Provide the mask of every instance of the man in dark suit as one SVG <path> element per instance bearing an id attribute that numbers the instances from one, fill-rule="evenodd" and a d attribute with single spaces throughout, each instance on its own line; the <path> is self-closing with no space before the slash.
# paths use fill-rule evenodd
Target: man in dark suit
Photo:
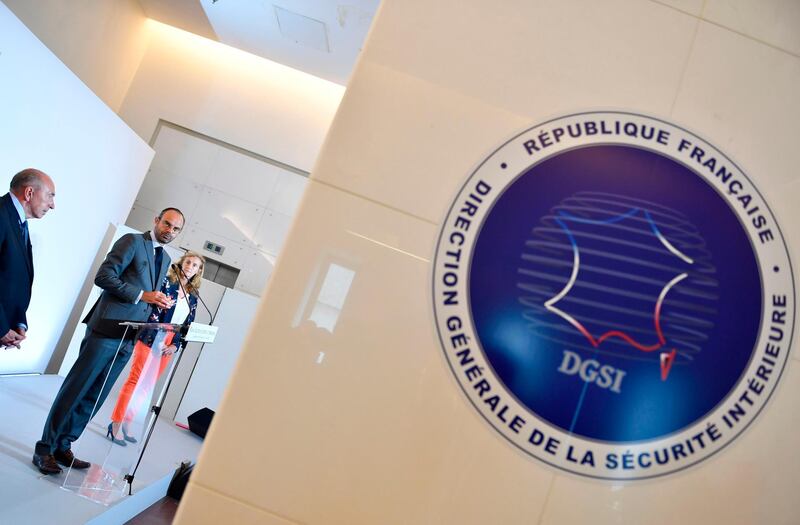
<path id="1" fill-rule="evenodd" d="M 118 324 L 123 321 L 146 322 L 153 305 L 167 309 L 170 305 L 169 298 L 158 290 L 171 262 L 163 247 L 177 236 L 184 224 L 183 214 L 175 208 L 167 208 L 155 219 L 153 231 L 142 234 L 126 234 L 115 243 L 98 270 L 94 283 L 104 290 L 84 321 L 87 325 L 86 334 L 81 344 L 79 356 L 66 377 L 54 401 L 45 424 L 41 440 L 36 443 L 33 462 L 43 474 L 55 474 L 62 471 L 58 464 L 74 468 L 87 468 L 90 463 L 75 458 L 70 446 L 82 433 L 89 421 L 100 407 L 131 356 L 133 341 L 129 338 L 121 340 L 124 330 Z"/>
<path id="2" fill-rule="evenodd" d="M 28 220 L 42 218 L 50 209 L 54 209 L 55 187 L 51 178 L 39 170 L 28 168 L 16 174 L 12 179 L 9 192 L 0 198 L 0 347 L 5 348 L 13 347 L 20 348 L 21 342 L 25 339 L 28 326 L 26 311 L 30 302 L 33 279 L 33 260 L 28 228 Z"/>

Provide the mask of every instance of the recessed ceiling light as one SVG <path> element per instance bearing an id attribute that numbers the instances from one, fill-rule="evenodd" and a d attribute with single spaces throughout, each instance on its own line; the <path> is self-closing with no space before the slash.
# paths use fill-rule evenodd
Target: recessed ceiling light
<path id="1" fill-rule="evenodd" d="M 274 6 L 275 13 L 282 36 L 299 44 L 319 50 L 319 51 L 330 52 L 326 24 L 321 21 L 290 11 L 278 6 Z"/>

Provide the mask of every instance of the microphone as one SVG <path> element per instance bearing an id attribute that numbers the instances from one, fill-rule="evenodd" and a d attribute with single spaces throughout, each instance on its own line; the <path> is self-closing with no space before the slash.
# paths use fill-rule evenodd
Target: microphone
<path id="1" fill-rule="evenodd" d="M 209 325 L 212 325 L 214 320 L 214 316 L 202 298 L 197 290 L 193 291 L 209 314 L 211 321 L 210 319 Z M 172 262 L 171 266 L 176 272 L 180 272 L 181 275 L 188 280 L 186 275 L 178 264 Z M 180 286 L 188 300 L 188 294 L 181 281 L 179 277 L 178 281 Z"/>

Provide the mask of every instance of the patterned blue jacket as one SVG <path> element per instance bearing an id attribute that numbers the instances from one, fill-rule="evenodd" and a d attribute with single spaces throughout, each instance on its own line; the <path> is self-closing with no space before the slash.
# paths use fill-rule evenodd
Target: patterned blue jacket
<path id="1" fill-rule="evenodd" d="M 172 307 L 168 309 L 157 307 L 153 307 L 147 322 L 156 323 L 171 323 L 177 302 L 180 285 L 177 281 L 175 282 L 170 281 L 168 277 L 164 277 L 160 291 L 169 297 L 174 303 Z M 179 323 L 184 325 L 188 325 L 194 320 L 198 301 L 196 294 L 190 293 L 188 299 L 190 310 L 188 315 L 185 320 L 175 320 L 175 323 Z M 157 331 L 153 329 L 141 329 L 139 334 L 138 339 L 149 346 L 153 344 Z M 185 348 L 187 341 L 182 341 L 180 333 L 176 333 L 171 343 L 181 349 Z"/>

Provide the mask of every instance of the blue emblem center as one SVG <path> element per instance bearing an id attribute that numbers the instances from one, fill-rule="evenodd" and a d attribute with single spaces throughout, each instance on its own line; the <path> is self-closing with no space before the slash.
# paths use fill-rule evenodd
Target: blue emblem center
<path id="1" fill-rule="evenodd" d="M 698 421 L 725 399 L 741 377 L 753 353 L 762 309 L 761 280 L 753 248 L 738 218 L 714 188 L 684 165 L 652 151 L 624 145 L 597 145 L 568 150 L 536 164 L 518 176 L 500 195 L 481 226 L 470 265 L 469 304 L 475 327 L 488 362 L 509 391 L 534 414 L 561 429 L 589 439 L 617 443 L 642 441 L 670 435 Z"/>

